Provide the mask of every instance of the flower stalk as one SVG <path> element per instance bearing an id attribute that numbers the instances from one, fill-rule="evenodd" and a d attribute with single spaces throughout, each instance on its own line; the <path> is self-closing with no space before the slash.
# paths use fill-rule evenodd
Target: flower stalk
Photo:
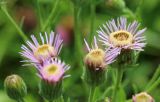
<path id="1" fill-rule="evenodd" d="M 116 81 L 115 85 L 112 96 L 112 101 L 115 102 L 117 93 L 120 87 L 123 75 L 123 69 L 124 68 L 120 67 L 116 69 Z"/>
<path id="2" fill-rule="evenodd" d="M 94 2 L 93 4 L 93 0 L 90 0 L 90 9 L 91 13 L 90 18 L 91 19 L 90 24 L 90 34 L 89 41 L 91 44 L 93 36 L 94 32 L 93 34 L 94 30 L 94 22 L 96 14 L 95 10 L 96 8 L 96 6 Z"/>
<path id="3" fill-rule="evenodd" d="M 42 31 L 46 30 L 46 29 L 49 25 L 52 20 L 53 22 L 52 18 L 53 19 L 56 11 L 60 2 L 60 0 L 57 0 L 53 3 L 55 3 L 51 12 L 46 22 L 45 21 L 43 28 L 42 26 Z"/>
<path id="4" fill-rule="evenodd" d="M 96 89 L 96 87 L 92 86 L 91 85 L 89 95 L 88 102 L 94 102 L 94 98 Z"/>
<path id="5" fill-rule="evenodd" d="M 14 26 L 18 32 L 18 33 L 22 38 L 24 41 L 27 41 L 27 37 L 21 29 L 14 20 L 8 12 L 5 6 L 2 6 L 1 9 L 6 16 Z"/>
<path id="6" fill-rule="evenodd" d="M 79 31 L 79 22 L 77 21 L 79 21 L 80 7 L 75 5 L 74 6 L 74 31 L 75 37 L 74 35 L 75 39 L 74 37 L 75 41 L 75 49 L 77 52 L 75 56 L 79 58 L 76 58 L 78 63 L 79 61 L 80 63 L 79 67 L 80 65 L 81 69 L 83 65 L 82 65 L 81 61 L 81 57 L 80 57 L 82 54 L 82 49 L 81 51 L 82 45 L 82 40 L 81 33 Z"/>

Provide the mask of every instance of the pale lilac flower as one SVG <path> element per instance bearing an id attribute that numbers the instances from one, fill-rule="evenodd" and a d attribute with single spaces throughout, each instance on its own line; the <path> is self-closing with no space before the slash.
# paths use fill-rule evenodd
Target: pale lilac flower
<path id="1" fill-rule="evenodd" d="M 40 32 L 41 43 L 39 43 L 34 35 L 31 35 L 31 37 L 32 41 L 28 41 L 27 40 L 26 45 L 22 45 L 22 52 L 19 53 L 24 57 L 28 59 L 21 62 L 28 62 L 32 64 L 43 64 L 43 61 L 48 59 L 50 58 L 54 58 L 58 56 L 61 50 L 62 46 L 62 39 L 61 39 L 59 34 L 56 34 L 55 36 L 54 32 L 51 32 L 49 36 L 48 36 L 46 32 L 45 34 L 45 38 Z"/>
<path id="2" fill-rule="evenodd" d="M 56 58 L 54 59 L 50 59 L 45 61 L 43 65 L 35 65 L 39 72 L 39 74 L 38 72 L 40 78 L 49 82 L 51 82 L 55 83 L 61 80 L 63 78 L 68 76 L 66 74 L 66 76 L 64 75 L 66 71 L 70 69 L 70 66 L 65 64 L 65 63 L 60 60 Z"/>
<path id="3" fill-rule="evenodd" d="M 133 50 L 142 51 L 146 44 L 145 41 L 146 40 L 144 35 L 142 34 L 145 32 L 146 28 L 139 30 L 139 28 L 140 24 L 136 21 L 132 21 L 134 22 L 128 24 L 127 21 L 128 20 L 124 17 L 121 17 L 116 20 L 114 20 L 114 19 L 107 22 L 105 22 L 107 23 L 102 25 L 104 26 L 99 28 L 101 29 L 97 31 L 99 35 L 100 40 L 103 44 L 104 45 L 113 49 L 115 48 L 120 50 L 118 52 L 117 50 L 117 53 L 121 52 L 121 50 Z"/>
<path id="4" fill-rule="evenodd" d="M 110 64 L 115 61 L 115 59 L 118 53 L 116 53 L 120 50 L 116 49 L 112 49 L 108 48 L 104 51 L 103 49 L 99 48 L 97 42 L 96 37 L 94 37 L 94 45 L 93 43 L 91 47 L 90 48 L 86 40 L 84 38 L 84 41 L 86 45 L 88 52 L 88 53 L 85 58 L 85 64 L 88 66 L 92 68 L 96 68 L 96 70 L 101 69 L 99 68 L 103 68 L 107 65 Z"/>
<path id="5" fill-rule="evenodd" d="M 136 94 L 136 95 L 132 97 L 133 102 L 154 102 L 154 100 L 150 95 L 145 92 L 140 92 L 142 93 Z"/>

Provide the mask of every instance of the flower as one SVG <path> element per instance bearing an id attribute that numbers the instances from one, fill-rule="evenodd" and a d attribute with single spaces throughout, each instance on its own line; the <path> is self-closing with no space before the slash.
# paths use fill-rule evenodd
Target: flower
<path id="1" fill-rule="evenodd" d="M 119 53 L 117 53 L 119 49 L 113 49 L 113 50 L 109 48 L 105 51 L 102 49 L 98 47 L 97 41 L 95 35 L 94 38 L 94 47 L 92 44 L 92 48 L 91 46 L 90 48 L 86 40 L 84 38 L 84 41 L 86 45 L 88 52 L 88 53 L 85 58 L 85 63 L 88 67 L 89 65 L 89 68 L 96 68 L 96 70 L 103 68 L 102 69 L 106 66 L 106 65 L 111 64 Z"/>
<path id="2" fill-rule="evenodd" d="M 134 101 L 132 102 L 154 102 L 154 100 L 150 95 L 145 92 L 142 92 L 138 94 L 134 96 L 133 96 L 132 100 Z"/>
<path id="3" fill-rule="evenodd" d="M 39 65 L 41 66 L 35 66 L 38 68 L 39 72 L 39 76 L 41 79 L 41 81 L 39 89 L 41 91 L 39 91 L 42 96 L 46 99 L 50 101 L 52 101 L 56 99 L 61 96 L 62 92 L 62 79 L 65 77 L 64 74 L 68 69 L 69 71 L 70 66 L 65 64 L 65 63 L 60 60 L 59 61 L 56 57 L 55 59 L 52 59 L 45 61 L 43 66 Z"/>
<path id="4" fill-rule="evenodd" d="M 8 96 L 13 99 L 16 100 L 20 101 L 20 100 L 24 99 L 23 98 L 27 93 L 27 88 L 25 83 L 21 77 L 17 75 L 10 75 L 9 77 L 8 75 L 4 82 L 4 86 Z"/>
<path id="5" fill-rule="evenodd" d="M 89 48 L 89 46 L 85 39 L 84 40 L 85 43 L 88 51 L 88 53 L 85 57 L 84 61 L 86 68 L 84 71 L 84 80 L 86 80 L 86 81 L 89 85 L 94 87 L 99 85 L 103 84 L 103 83 L 105 79 L 105 67 L 109 64 L 110 64 L 115 61 L 116 56 L 117 56 L 115 52 L 117 52 L 116 50 L 118 49 L 111 50 L 113 49 L 106 49 L 106 51 L 105 51 L 102 49 L 98 47 L 96 37 L 94 37 L 94 43 L 91 48 L 90 46 Z"/>
<path id="6" fill-rule="evenodd" d="M 65 64 L 65 63 L 60 60 L 56 58 L 54 59 L 50 59 L 45 61 L 42 67 L 40 64 L 40 66 L 36 66 L 39 72 L 40 79 L 41 78 L 44 80 L 46 80 L 50 82 L 55 83 L 59 81 L 64 77 L 64 73 L 68 70 L 69 70 L 70 66 Z"/>
<path id="7" fill-rule="evenodd" d="M 116 52 L 118 53 L 121 52 L 123 50 L 130 50 L 143 51 L 143 46 L 144 48 L 146 44 L 145 41 L 145 36 L 143 36 L 144 31 L 145 33 L 146 28 L 139 30 L 138 29 L 140 25 L 137 21 L 133 21 L 131 24 L 130 22 L 127 26 L 127 19 L 125 17 L 121 17 L 117 19 L 117 23 L 114 19 L 108 22 L 107 21 L 105 26 L 105 24 L 102 25 L 104 26 L 99 28 L 101 29 L 97 31 L 99 35 L 100 40 L 103 44 L 104 45 L 109 46 L 109 47 L 118 49 L 120 50 Z"/>
<path id="8" fill-rule="evenodd" d="M 41 33 L 40 32 L 40 37 L 42 42 L 41 44 L 39 43 L 38 42 L 34 35 L 31 35 L 31 37 L 33 41 L 33 43 L 30 41 L 28 41 L 26 42 L 27 46 L 23 45 L 21 46 L 23 47 L 21 47 L 23 51 L 19 53 L 24 57 L 28 59 L 29 60 L 25 60 L 21 62 L 29 62 L 33 64 L 33 63 L 36 64 L 43 64 L 44 60 L 46 60 L 50 58 L 54 58 L 58 56 L 61 50 L 62 46 L 62 41 L 59 34 L 55 35 L 54 32 L 51 32 L 49 38 L 48 37 L 47 33 L 45 33 L 45 38 L 43 37 Z"/>

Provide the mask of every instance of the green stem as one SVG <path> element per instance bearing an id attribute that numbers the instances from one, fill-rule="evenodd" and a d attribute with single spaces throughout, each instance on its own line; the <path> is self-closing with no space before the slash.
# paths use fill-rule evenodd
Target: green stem
<path id="1" fill-rule="evenodd" d="M 75 46 L 74 46 L 76 53 L 75 54 L 77 55 L 75 55 L 77 62 L 78 64 L 79 62 L 79 67 L 82 68 L 83 66 L 83 64 L 81 60 L 82 58 L 81 59 L 82 53 L 82 48 L 81 50 L 82 46 L 82 38 L 81 34 L 79 30 L 79 18 L 80 10 L 79 6 L 76 6 L 75 4 L 74 9 L 74 33 L 75 37 L 74 35 L 75 39 L 74 37 Z"/>
<path id="2" fill-rule="evenodd" d="M 53 8 L 46 22 L 45 21 L 43 28 L 42 26 L 42 31 L 46 30 L 46 29 L 49 25 L 52 20 L 53 22 L 52 18 L 53 19 L 56 11 L 59 3 L 60 3 L 60 0 L 56 0 Z"/>
<path id="3" fill-rule="evenodd" d="M 90 22 L 90 34 L 89 41 L 91 44 L 93 37 L 94 33 L 93 35 L 94 31 L 94 22 L 96 14 L 95 10 L 96 8 L 95 3 L 94 5 L 93 0 L 89 0 L 91 1 L 90 4 L 91 4 L 90 7 L 91 14 L 90 17 L 91 21 Z"/>
<path id="4" fill-rule="evenodd" d="M 109 91 L 113 90 L 113 86 L 111 86 L 107 88 L 99 99 L 100 100 L 105 98 L 108 92 L 111 92 Z"/>
<path id="5" fill-rule="evenodd" d="M 150 92 L 156 88 L 160 83 L 160 76 L 150 87 L 145 91 Z"/>
<path id="6" fill-rule="evenodd" d="M 37 9 L 39 17 L 40 27 L 40 29 L 42 29 L 43 21 L 41 11 L 40 7 L 39 0 L 37 0 Z"/>
<path id="7" fill-rule="evenodd" d="M 119 90 L 121 82 L 123 75 L 123 69 L 124 68 L 120 67 L 116 69 L 117 73 L 116 71 L 116 81 L 115 86 L 113 91 L 112 98 L 113 101 L 111 102 L 115 102 L 116 97 L 117 93 L 118 89 Z"/>
<path id="8" fill-rule="evenodd" d="M 88 102 L 94 102 L 94 99 L 96 87 L 91 86 L 89 94 Z"/>
<path id="9" fill-rule="evenodd" d="M 16 101 L 18 102 L 25 102 L 24 99 L 20 99 L 18 100 Z"/>
<path id="10" fill-rule="evenodd" d="M 6 8 L 2 6 L 1 8 L 4 13 L 14 26 L 18 32 L 18 33 L 22 38 L 25 42 L 27 39 L 27 37 L 17 24 L 13 19 L 6 9 Z"/>
<path id="11" fill-rule="evenodd" d="M 152 78 L 147 85 L 145 89 L 147 90 L 156 80 L 159 76 L 160 72 L 160 66 L 159 66 L 154 74 Z"/>

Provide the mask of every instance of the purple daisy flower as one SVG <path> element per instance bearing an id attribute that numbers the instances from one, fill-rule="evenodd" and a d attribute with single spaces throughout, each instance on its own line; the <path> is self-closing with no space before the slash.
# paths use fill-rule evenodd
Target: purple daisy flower
<path id="1" fill-rule="evenodd" d="M 70 66 L 65 64 L 65 63 L 60 60 L 56 58 L 54 59 L 50 59 L 45 61 L 42 67 L 42 65 L 35 65 L 38 70 L 39 74 L 38 74 L 40 78 L 49 82 L 53 82 L 54 83 L 58 82 L 63 78 L 68 76 L 66 75 L 65 77 L 64 74 L 65 72 L 70 69 Z"/>
<path id="2" fill-rule="evenodd" d="M 49 59 L 49 58 L 53 58 L 58 56 L 61 50 L 62 46 L 62 44 L 63 40 L 61 39 L 59 34 L 55 35 L 54 32 L 51 32 L 49 38 L 46 32 L 45 34 L 45 38 L 43 37 L 41 33 L 40 32 L 41 43 L 38 43 L 38 42 L 35 36 L 33 35 L 31 35 L 31 38 L 33 42 L 29 41 L 26 42 L 27 46 L 23 45 L 21 47 L 23 51 L 19 53 L 24 57 L 28 59 L 29 60 L 25 60 L 21 62 L 28 62 L 32 64 L 34 63 L 35 64 L 43 64 L 43 61 Z"/>
<path id="3" fill-rule="evenodd" d="M 114 59 L 116 58 L 117 54 L 120 54 L 116 52 L 118 52 L 118 49 L 113 49 L 107 48 L 104 52 L 103 49 L 99 48 L 97 42 L 95 35 L 94 38 L 94 44 L 92 44 L 92 48 L 91 46 L 90 48 L 86 40 L 84 38 L 84 41 L 86 45 L 88 52 L 88 53 L 85 58 L 85 64 L 92 68 L 96 68 L 97 70 L 101 68 L 103 68 L 107 65 L 110 64 L 115 61 Z"/>
<path id="4" fill-rule="evenodd" d="M 125 17 L 121 17 L 117 19 L 117 21 L 114 20 L 114 19 L 110 21 L 106 22 L 107 23 L 102 25 L 104 26 L 99 28 L 101 29 L 97 31 L 99 35 L 100 40 L 103 44 L 104 45 L 108 46 L 113 49 L 115 48 L 120 50 L 117 53 L 121 52 L 122 48 L 123 50 L 127 49 L 132 50 L 143 51 L 143 49 L 145 46 L 146 45 L 145 40 L 146 40 L 144 35 L 143 34 L 146 30 L 146 28 L 139 30 L 138 29 L 140 25 L 137 21 L 133 21 L 132 23 L 127 24 L 127 20 Z"/>

